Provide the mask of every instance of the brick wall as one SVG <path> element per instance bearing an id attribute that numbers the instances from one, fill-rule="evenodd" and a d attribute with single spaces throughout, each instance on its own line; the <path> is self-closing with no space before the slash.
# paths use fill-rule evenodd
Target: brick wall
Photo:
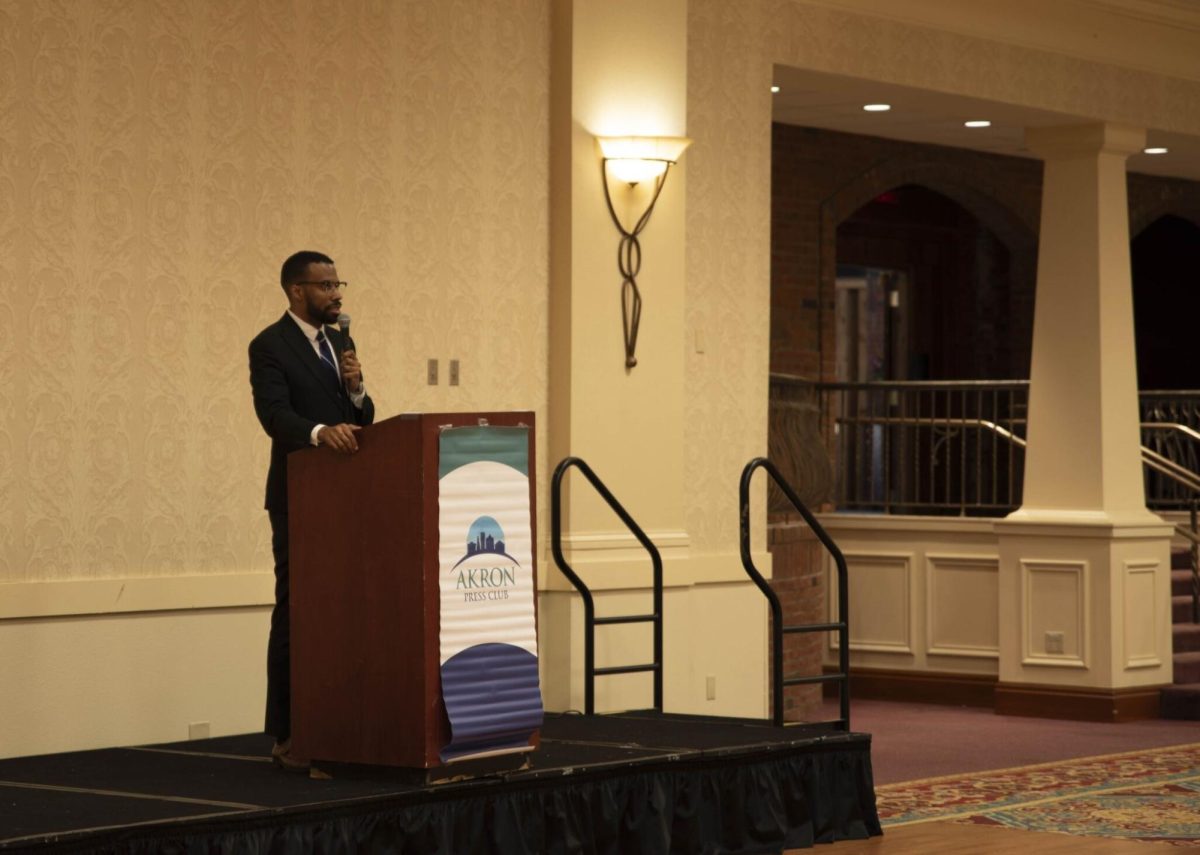
<path id="1" fill-rule="evenodd" d="M 834 378 L 834 283 L 836 274 L 838 226 L 882 192 L 914 183 L 947 196 L 975 216 L 1008 249 L 1014 282 L 1032 282 L 1035 278 L 1037 237 L 1040 214 L 1042 164 L 1036 160 L 777 124 L 773 125 L 771 254 L 771 371 L 824 380 Z M 1135 235 L 1159 217 L 1172 213 L 1200 224 L 1200 182 L 1133 174 L 1129 177 L 1130 232 Z M 1034 292 L 1018 286 L 995 309 L 1008 317 L 997 334 L 1013 341 L 1031 340 Z M 1027 360 L 1018 356 L 1005 361 L 1027 370 Z M 975 323 L 977 316 L 962 318 L 963 325 Z"/>
<path id="2" fill-rule="evenodd" d="M 1015 265 L 1028 264 L 1026 275 L 1032 277 L 1040 209 L 1041 163 L 1033 160 L 778 124 L 773 126 L 772 183 L 772 215 L 771 370 L 816 379 L 834 379 L 834 282 L 837 269 L 837 226 L 884 191 L 915 183 L 945 195 L 976 216 L 1009 250 Z M 1010 308 L 1028 315 L 1031 324 L 1032 304 Z"/>
<path id="3" fill-rule="evenodd" d="M 771 585 L 781 600 L 785 626 L 825 622 L 826 583 L 823 568 L 823 549 L 807 525 L 795 514 L 771 513 L 768 524 L 768 548 L 772 555 L 773 578 Z M 828 642 L 828 633 L 797 633 L 784 637 L 784 678 L 821 675 L 823 652 Z M 822 690 L 820 684 L 788 687 L 784 692 L 785 718 L 789 721 L 811 721 L 816 718 Z"/>

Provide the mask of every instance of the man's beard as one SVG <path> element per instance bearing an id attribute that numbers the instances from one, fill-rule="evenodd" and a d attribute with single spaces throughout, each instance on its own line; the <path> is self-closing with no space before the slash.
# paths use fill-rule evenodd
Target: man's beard
<path id="1" fill-rule="evenodd" d="M 328 324 L 335 323 L 340 310 L 340 304 L 333 302 L 325 304 L 323 307 L 310 300 L 307 301 L 307 310 L 310 317 L 319 324 Z"/>

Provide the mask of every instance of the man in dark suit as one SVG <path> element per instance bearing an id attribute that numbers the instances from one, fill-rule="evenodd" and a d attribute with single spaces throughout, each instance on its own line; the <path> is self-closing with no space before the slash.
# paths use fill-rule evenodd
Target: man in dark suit
<path id="1" fill-rule="evenodd" d="M 276 581 L 275 600 L 268 643 L 266 729 L 276 740 L 272 755 L 278 766 L 291 771 L 306 770 L 309 762 L 291 752 L 290 691 L 290 646 L 287 454 L 298 449 L 326 445 L 338 453 L 352 454 L 358 450 L 356 432 L 373 421 L 375 408 L 363 385 L 361 369 L 352 341 L 330 325 L 337 322 L 346 283 L 339 280 L 333 260 L 324 254 L 304 250 L 291 256 L 282 265 L 280 283 L 288 301 L 288 310 L 282 318 L 259 333 L 249 345 L 250 378 L 256 415 L 272 441 L 265 505 L 270 517 Z"/>

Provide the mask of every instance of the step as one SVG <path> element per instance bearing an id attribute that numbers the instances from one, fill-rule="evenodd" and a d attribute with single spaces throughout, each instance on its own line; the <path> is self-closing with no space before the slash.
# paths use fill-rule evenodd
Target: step
<path id="1" fill-rule="evenodd" d="M 1190 595 L 1192 591 L 1192 574 L 1190 569 L 1182 570 L 1174 569 L 1171 574 L 1171 587 L 1172 595 Z"/>
<path id="2" fill-rule="evenodd" d="M 1200 651 L 1200 624 L 1188 623 L 1178 623 L 1173 625 L 1172 630 L 1173 639 L 1172 650 L 1174 654 Z"/>
<path id="3" fill-rule="evenodd" d="M 1192 623 L 1194 618 L 1193 609 L 1193 599 L 1191 595 L 1176 595 L 1172 597 L 1172 623 Z"/>
<path id="4" fill-rule="evenodd" d="M 1174 674 L 1173 683 L 1178 684 L 1187 684 L 1200 683 L 1200 650 L 1191 652 L 1177 653 L 1173 654 L 1173 670 Z"/>
<path id="5" fill-rule="evenodd" d="M 1176 685 L 1165 688 L 1161 691 L 1160 706 L 1160 717 L 1165 719 L 1186 720 L 1200 721 L 1200 682 L 1191 684 Z"/>
<path id="6" fill-rule="evenodd" d="M 1191 569 L 1190 549 L 1173 549 L 1171 552 L 1171 561 L 1170 565 L 1173 570 L 1180 569 Z"/>

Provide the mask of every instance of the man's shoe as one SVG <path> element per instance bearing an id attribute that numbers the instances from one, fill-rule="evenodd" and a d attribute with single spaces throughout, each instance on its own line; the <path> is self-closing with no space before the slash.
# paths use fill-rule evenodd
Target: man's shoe
<path id="1" fill-rule="evenodd" d="M 311 764 L 309 760 L 297 756 L 292 750 L 290 738 L 282 741 L 277 741 L 272 748 L 272 761 L 280 768 L 285 771 L 299 773 L 308 772 Z"/>

